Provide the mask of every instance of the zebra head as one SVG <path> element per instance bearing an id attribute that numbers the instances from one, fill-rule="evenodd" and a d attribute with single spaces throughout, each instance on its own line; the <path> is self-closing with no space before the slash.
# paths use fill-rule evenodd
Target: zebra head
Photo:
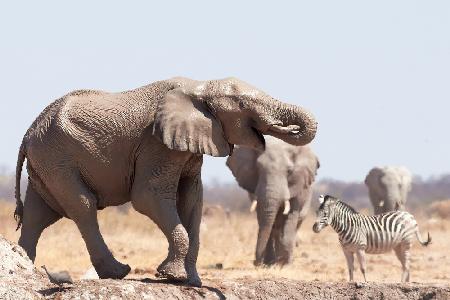
<path id="1" fill-rule="evenodd" d="M 336 203 L 337 199 L 331 196 L 327 195 L 320 195 L 319 200 L 320 204 L 319 208 L 317 212 L 317 217 L 316 221 L 313 226 L 313 231 L 317 233 L 318 233 L 325 227 L 331 224 L 333 218 L 334 212 L 333 208 L 335 203 Z"/>

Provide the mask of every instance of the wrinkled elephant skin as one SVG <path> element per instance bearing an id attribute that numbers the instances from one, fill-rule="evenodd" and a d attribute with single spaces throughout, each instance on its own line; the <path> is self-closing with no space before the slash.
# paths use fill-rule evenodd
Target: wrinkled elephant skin
<path id="1" fill-rule="evenodd" d="M 100 233 L 97 218 L 97 209 L 118 205 L 131 201 L 134 208 L 154 221 L 166 236 L 169 244 L 168 256 L 157 269 L 160 276 L 175 280 L 187 281 L 193 285 L 201 285 L 196 266 L 199 244 L 199 231 L 202 209 L 202 186 L 201 177 L 202 155 L 226 156 L 231 153 L 235 144 L 264 149 L 264 134 L 275 135 L 292 144 L 301 145 L 309 143 L 315 136 L 317 125 L 312 115 L 300 107 L 283 103 L 255 88 L 235 78 L 205 81 L 197 81 L 184 78 L 174 78 L 153 83 L 130 91 L 115 93 L 92 90 L 82 90 L 71 92 L 52 103 L 37 117 L 24 136 L 19 152 L 16 173 L 16 195 L 17 205 L 15 213 L 18 225 L 22 227 L 19 243 L 34 262 L 36 254 L 36 246 L 42 231 L 62 217 L 71 218 L 77 226 L 85 242 L 93 265 L 100 278 L 124 278 L 131 268 L 117 261 L 109 250 Z M 20 199 L 20 180 L 22 165 L 26 158 L 29 177 L 29 184 L 23 205 Z"/>

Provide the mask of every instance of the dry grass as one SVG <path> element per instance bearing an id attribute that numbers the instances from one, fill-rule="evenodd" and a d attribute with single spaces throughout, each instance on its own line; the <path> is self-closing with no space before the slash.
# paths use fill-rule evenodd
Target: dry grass
<path id="1" fill-rule="evenodd" d="M 300 280 L 341 281 L 348 279 L 345 260 L 337 240 L 337 235 L 329 228 L 318 234 L 313 233 L 311 229 L 314 220 L 312 216 L 307 219 L 300 230 L 301 245 L 295 249 L 295 259 L 292 265 L 282 268 L 254 268 L 252 264 L 256 239 L 257 224 L 255 215 L 232 215 L 230 219 L 209 217 L 204 219 L 201 232 L 201 246 L 198 265 L 201 276 L 209 278 L 235 278 L 247 276 L 253 278 L 266 278 L 281 277 Z M 132 210 L 124 214 L 111 207 L 99 212 L 100 227 L 106 241 L 118 260 L 130 264 L 133 270 L 145 277 L 152 277 L 156 267 L 165 257 L 167 249 L 167 242 L 157 227 L 147 218 Z M 68 270 L 77 277 L 82 275 L 90 266 L 89 258 L 83 241 L 77 229 L 71 220 L 63 219 L 44 232 L 38 245 L 36 265 L 46 264 L 52 270 Z M 448 232 L 450 228 L 450 220 L 446 219 L 420 217 L 418 221 L 422 232 L 430 231 L 434 242 L 427 249 L 415 242 L 412 252 L 412 281 L 426 283 L 437 282 L 448 283 L 450 279 L 450 265 L 447 260 L 450 258 Z M 390 282 L 398 282 L 401 274 L 400 264 L 393 253 L 368 256 L 368 277 L 369 281 Z M 0 202 L 0 234 L 13 241 L 17 241 L 20 232 L 14 232 L 15 224 L 12 215 L 14 208 L 12 204 Z M 356 280 L 362 280 L 359 270 L 356 274 Z M 216 264 L 223 264 L 223 270 L 216 269 Z"/>

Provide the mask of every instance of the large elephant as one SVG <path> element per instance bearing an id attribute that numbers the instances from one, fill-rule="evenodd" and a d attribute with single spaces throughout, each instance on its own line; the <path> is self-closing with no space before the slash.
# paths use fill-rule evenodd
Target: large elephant
<path id="1" fill-rule="evenodd" d="M 374 209 L 374 214 L 379 214 L 395 210 L 404 210 L 408 194 L 411 189 L 412 176 L 409 170 L 405 167 L 388 166 L 384 167 L 373 167 L 365 178 L 365 184 L 367 185 L 369 192 L 369 197 Z"/>
<path id="2" fill-rule="evenodd" d="M 252 202 L 252 208 L 256 205 L 257 216 L 259 228 L 255 256 L 255 265 L 287 264 L 292 261 L 294 247 L 296 240 L 296 233 L 309 209 L 312 195 L 312 186 L 317 170 L 320 166 L 319 161 L 310 148 L 306 146 L 293 146 L 277 138 L 267 137 L 265 151 L 257 150 L 245 147 L 237 147 L 234 152 L 227 160 L 227 165 L 231 170 L 239 185 L 247 191 Z"/>
<path id="3" fill-rule="evenodd" d="M 234 144 L 244 145 L 263 150 L 265 146 L 263 134 L 273 135 L 295 145 L 307 144 L 314 138 L 318 124 L 311 114 L 299 107 L 283 103 L 237 79 L 231 78 L 221 80 L 197 81 L 185 78 L 174 78 L 153 83 L 130 91 L 115 93 L 92 90 L 82 90 L 71 92 L 49 105 L 37 118 L 25 134 L 19 151 L 16 173 L 16 206 L 15 216 L 21 229 L 19 244 L 24 248 L 31 259 L 35 259 L 37 242 L 43 230 L 62 217 L 68 217 L 75 222 L 85 242 L 92 262 L 100 278 L 122 278 L 128 274 L 130 267 L 119 262 L 115 259 L 102 238 L 97 221 L 97 209 L 118 205 L 131 201 L 134 208 L 154 221 L 166 236 L 169 245 L 167 258 L 159 265 L 158 270 L 160 276 L 176 280 L 186 280 L 193 285 L 202 285 L 195 266 L 199 248 L 199 228 L 202 210 L 202 188 L 201 175 L 202 155 L 227 156 L 232 152 Z M 20 201 L 20 181 L 22 165 L 26 158 L 29 182 L 24 204 Z"/>

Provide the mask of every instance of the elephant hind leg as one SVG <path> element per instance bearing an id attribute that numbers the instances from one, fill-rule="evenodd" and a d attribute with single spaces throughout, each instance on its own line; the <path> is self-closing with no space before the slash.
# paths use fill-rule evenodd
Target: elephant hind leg
<path id="1" fill-rule="evenodd" d="M 30 259 L 34 262 L 36 255 L 36 247 L 41 234 L 47 227 L 59 220 L 61 216 L 47 205 L 41 196 L 36 192 L 30 182 L 27 188 L 24 204 L 23 225 L 22 223 L 21 234 L 18 243 L 26 252 Z"/>
<path id="2" fill-rule="evenodd" d="M 87 247 L 92 263 L 95 268 L 97 273 L 101 279 L 111 278 L 114 279 L 120 279 L 126 276 L 130 272 L 130 267 L 117 261 L 113 256 L 105 243 L 103 238 L 100 232 L 97 217 L 97 199 L 91 191 L 81 179 L 75 175 L 58 177 L 56 174 L 54 179 L 58 180 L 58 189 L 51 191 L 65 212 L 75 223 L 78 228 Z"/>

